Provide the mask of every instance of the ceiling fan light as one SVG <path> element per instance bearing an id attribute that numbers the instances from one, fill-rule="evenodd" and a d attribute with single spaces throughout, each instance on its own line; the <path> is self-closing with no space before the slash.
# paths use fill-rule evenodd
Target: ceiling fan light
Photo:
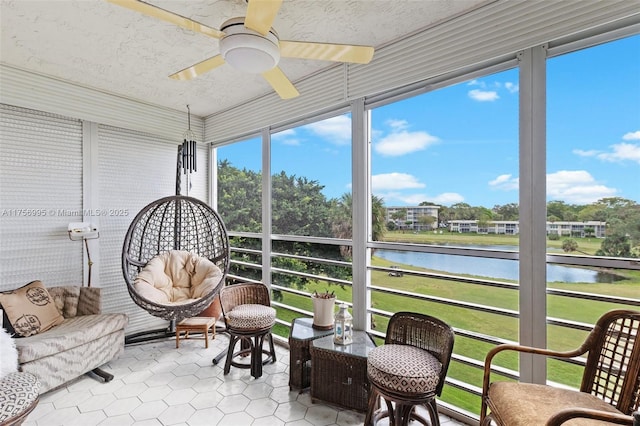
<path id="1" fill-rule="evenodd" d="M 234 18 L 223 24 L 223 30 L 226 34 L 220 41 L 220 52 L 225 62 L 237 69 L 249 73 L 260 74 L 273 68 L 278 64 L 280 57 L 279 40 L 272 30 L 264 36 L 256 32 L 245 27 L 243 18 Z"/>
<path id="2" fill-rule="evenodd" d="M 280 53 L 277 45 L 267 39 L 248 34 L 234 34 L 223 38 L 220 42 L 220 50 L 225 62 L 237 69 L 245 72 L 259 74 L 276 66 L 280 58 Z"/>

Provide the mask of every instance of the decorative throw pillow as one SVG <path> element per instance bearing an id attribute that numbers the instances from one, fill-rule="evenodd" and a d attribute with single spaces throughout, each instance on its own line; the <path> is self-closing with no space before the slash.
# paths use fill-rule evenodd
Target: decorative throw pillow
<path id="1" fill-rule="evenodd" d="M 17 337 L 27 337 L 45 331 L 62 322 L 64 318 L 58 311 L 52 298 L 47 290 L 40 281 L 33 281 L 25 286 L 9 292 L 0 293 L 0 303 L 5 311 Z"/>

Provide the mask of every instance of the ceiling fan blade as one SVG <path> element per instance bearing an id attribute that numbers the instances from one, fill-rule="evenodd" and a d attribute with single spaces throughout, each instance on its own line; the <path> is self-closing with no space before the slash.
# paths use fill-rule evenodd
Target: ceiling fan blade
<path id="1" fill-rule="evenodd" d="M 306 42 L 290 41 L 286 41 L 280 40 L 280 52 L 282 57 L 324 60 L 330 61 L 366 64 L 370 62 L 374 53 L 374 48 L 369 46 Z"/>
<path id="2" fill-rule="evenodd" d="M 291 82 L 281 70 L 279 67 L 275 67 L 261 74 L 269 82 L 272 87 L 278 94 L 282 99 L 288 99 L 293 98 L 299 96 L 299 92 L 297 90 Z"/>
<path id="3" fill-rule="evenodd" d="M 264 35 L 268 33 L 282 4 L 282 0 L 249 0 L 247 12 L 245 19 L 245 27 Z"/>
<path id="4" fill-rule="evenodd" d="M 216 56 L 209 58 L 194 65 L 190 67 L 184 69 L 169 76 L 169 77 L 178 80 L 190 80 L 211 70 L 225 63 L 225 62 L 221 55 L 216 55 Z"/>
<path id="5" fill-rule="evenodd" d="M 106 0 L 109 2 L 161 20 L 172 23 L 183 28 L 207 35 L 214 38 L 220 38 L 224 36 L 224 32 L 218 30 L 207 26 L 182 16 L 142 1 L 136 0 Z"/>

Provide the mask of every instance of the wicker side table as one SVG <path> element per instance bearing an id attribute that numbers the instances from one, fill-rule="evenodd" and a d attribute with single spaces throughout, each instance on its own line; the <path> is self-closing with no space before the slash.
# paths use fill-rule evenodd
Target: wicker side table
<path id="1" fill-rule="evenodd" d="M 365 412 L 367 408 L 369 393 L 369 383 L 367 377 L 367 357 L 369 352 L 375 348 L 375 343 L 364 331 L 354 331 L 352 344 L 344 346 L 334 344 L 333 335 L 312 341 L 310 350 L 313 367 L 311 371 L 311 393 L 312 401 L 316 399 L 320 400 L 358 411 Z"/>
<path id="2" fill-rule="evenodd" d="M 331 335 L 333 335 L 333 330 L 319 330 L 312 328 L 313 318 L 295 318 L 292 324 L 289 338 L 290 356 L 290 377 L 289 382 L 290 390 L 294 388 L 302 390 L 310 386 L 311 357 L 309 352 L 310 342 L 316 339 Z"/>

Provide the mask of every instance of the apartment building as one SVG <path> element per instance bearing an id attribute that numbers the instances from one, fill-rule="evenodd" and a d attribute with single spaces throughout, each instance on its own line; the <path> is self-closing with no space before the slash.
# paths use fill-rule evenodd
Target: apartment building
<path id="1" fill-rule="evenodd" d="M 409 229 L 417 231 L 431 230 L 438 227 L 438 211 L 441 206 L 432 205 L 427 206 L 394 206 L 386 208 L 386 223 L 393 222 L 398 229 Z"/>
<path id="2" fill-rule="evenodd" d="M 519 234 L 519 221 L 491 221 L 479 224 L 479 220 L 452 220 L 448 222 L 450 232 L 492 234 L 515 235 Z M 547 222 L 546 229 L 547 236 L 553 234 L 566 237 L 585 237 L 592 236 L 598 238 L 605 238 L 606 222 L 596 221 L 577 222 L 565 221 L 561 222 Z"/>

